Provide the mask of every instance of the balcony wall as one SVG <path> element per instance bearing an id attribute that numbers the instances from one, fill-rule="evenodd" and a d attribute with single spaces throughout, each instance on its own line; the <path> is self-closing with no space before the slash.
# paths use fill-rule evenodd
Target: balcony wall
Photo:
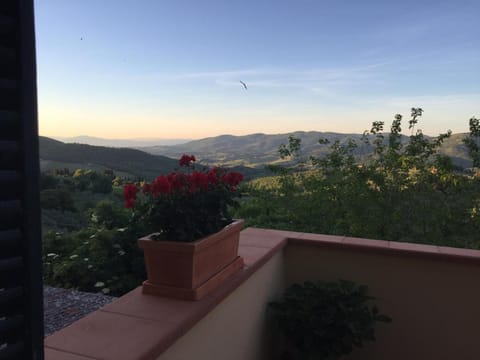
<path id="1" fill-rule="evenodd" d="M 442 248 L 431 246 L 388 243 L 369 240 L 343 239 L 347 242 L 336 246 L 322 246 L 329 237 L 311 236 L 312 242 L 290 241 L 285 250 L 286 284 L 308 280 L 326 280 L 347 279 L 368 285 L 371 294 L 377 298 L 376 302 L 382 312 L 389 315 L 393 320 L 390 324 L 379 324 L 377 330 L 377 340 L 358 352 L 352 353 L 351 359 L 473 359 L 480 359 L 480 348 L 478 344 L 480 329 L 480 258 L 477 251 Z M 458 257 L 454 254 L 461 255 L 469 257 Z"/>
<path id="2" fill-rule="evenodd" d="M 377 341 L 351 355 L 348 359 L 480 359 L 480 348 L 477 344 L 480 327 L 480 251 L 309 234 L 247 228 L 241 235 L 239 252 L 245 259 L 246 266 L 212 294 L 199 301 L 189 302 L 144 295 L 137 289 L 109 305 L 46 339 L 47 359 L 93 359 L 124 359 L 195 360 L 220 359 L 257 360 L 270 358 L 271 343 L 265 321 L 266 303 L 279 295 L 286 285 L 307 280 L 328 280 L 347 279 L 368 285 L 382 312 L 392 317 L 392 324 L 378 324 Z"/>
<path id="3" fill-rule="evenodd" d="M 284 267 L 283 251 L 279 251 L 276 255 L 254 274 L 248 281 L 243 284 L 230 296 L 221 303 L 186 334 L 171 346 L 166 352 L 159 356 L 157 360 L 182 360 L 186 359 L 207 360 L 217 359 L 240 360 L 264 360 L 269 358 L 269 350 L 270 341 L 266 327 L 265 317 L 266 311 L 266 303 L 281 294 L 284 287 L 283 267 Z"/>

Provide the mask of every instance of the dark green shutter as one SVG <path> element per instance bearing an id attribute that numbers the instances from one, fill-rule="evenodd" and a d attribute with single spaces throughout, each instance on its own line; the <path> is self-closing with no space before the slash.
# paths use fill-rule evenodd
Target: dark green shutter
<path id="1" fill-rule="evenodd" d="M 43 359 L 43 307 L 41 267 L 41 242 L 39 192 L 39 175 L 35 47 L 33 7 L 33 0 L 0 0 L 0 359 Z"/>

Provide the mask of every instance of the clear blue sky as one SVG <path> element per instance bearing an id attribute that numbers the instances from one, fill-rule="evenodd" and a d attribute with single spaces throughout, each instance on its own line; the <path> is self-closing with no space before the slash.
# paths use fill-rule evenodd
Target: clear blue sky
<path id="1" fill-rule="evenodd" d="M 36 21 L 40 131 L 42 135 L 55 136 L 89 135 L 110 138 L 197 138 L 222 134 L 277 133 L 299 130 L 362 132 L 372 121 L 383 120 L 389 122 L 395 113 L 408 114 L 411 106 L 421 106 L 425 111 L 420 128 L 433 135 L 451 128 L 455 132 L 468 131 L 468 118 L 480 115 L 480 1 L 438 1 L 246 0 L 239 1 L 219 0 L 36 0 Z M 240 79 L 248 85 L 248 91 L 239 83 Z"/>

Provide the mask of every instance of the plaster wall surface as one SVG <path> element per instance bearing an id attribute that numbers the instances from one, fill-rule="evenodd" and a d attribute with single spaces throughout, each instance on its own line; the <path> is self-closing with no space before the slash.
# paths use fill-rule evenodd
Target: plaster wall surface
<path id="1" fill-rule="evenodd" d="M 237 360 L 261 360 L 268 359 L 270 341 L 266 327 L 266 310 L 268 302 L 279 296 L 284 288 L 284 261 L 283 250 L 279 250 L 271 259 L 258 270 L 250 278 L 219 304 L 205 317 L 156 359 L 161 360 L 183 360 L 187 359 L 204 360 L 220 359 Z"/>
<path id="2" fill-rule="evenodd" d="M 351 354 L 347 359 L 387 359 L 391 360 L 418 359 L 446 359 L 480 360 L 480 268 L 479 263 L 446 261 L 428 257 L 397 254 L 393 255 L 372 251 L 358 251 L 350 249 L 320 247 L 297 244 L 291 241 L 285 250 L 286 285 L 307 280 L 325 280 L 330 281 L 340 279 L 352 280 L 369 286 L 369 293 L 374 296 L 381 312 L 390 316 L 394 320 L 389 324 L 380 323 L 377 328 L 377 341 Z"/>

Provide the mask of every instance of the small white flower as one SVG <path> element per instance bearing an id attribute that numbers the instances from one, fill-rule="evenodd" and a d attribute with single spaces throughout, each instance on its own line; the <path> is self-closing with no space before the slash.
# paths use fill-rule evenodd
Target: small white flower
<path id="1" fill-rule="evenodd" d="M 78 257 L 78 255 L 76 254 L 73 255 L 72 256 L 71 254 L 70 259 L 74 259 Z"/>
<path id="2" fill-rule="evenodd" d="M 93 268 L 93 265 L 90 264 L 86 267 L 89 269 Z"/>
<path id="3" fill-rule="evenodd" d="M 98 282 L 93 286 L 96 287 L 104 287 L 105 285 L 105 283 L 103 282 Z"/>
<path id="4" fill-rule="evenodd" d="M 121 250 L 117 252 L 119 253 L 118 254 L 121 256 L 125 255 L 125 251 Z"/>
<path id="5" fill-rule="evenodd" d="M 49 253 L 48 252 L 47 257 L 53 257 L 57 255 L 54 253 Z"/>
<path id="6" fill-rule="evenodd" d="M 89 260 L 89 258 L 84 258 L 84 261 L 88 262 Z"/>

